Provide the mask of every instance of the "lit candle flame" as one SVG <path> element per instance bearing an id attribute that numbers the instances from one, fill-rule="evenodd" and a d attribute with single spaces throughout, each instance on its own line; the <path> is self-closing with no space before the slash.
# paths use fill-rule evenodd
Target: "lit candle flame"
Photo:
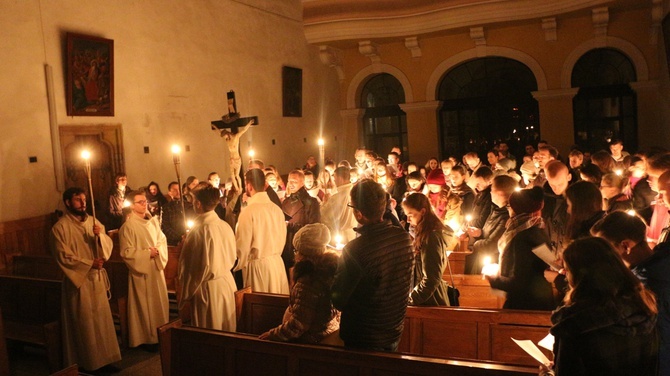
<path id="1" fill-rule="evenodd" d="M 522 190 L 522 188 L 520 187 L 515 187 L 514 190 L 516 192 L 518 192 Z"/>
<path id="2" fill-rule="evenodd" d="M 466 222 L 469 224 L 472 220 L 473 218 L 471 214 L 467 214 L 465 217 Z"/>
<path id="3" fill-rule="evenodd" d="M 86 160 L 90 159 L 91 155 L 91 154 L 88 150 L 84 150 L 83 152 L 82 150 L 81 157 Z"/>
<path id="4" fill-rule="evenodd" d="M 131 202 L 127 200 L 124 200 L 123 205 L 123 207 L 129 207 L 131 206 Z"/>
<path id="5" fill-rule="evenodd" d="M 248 152 L 248 156 L 251 158 L 253 158 L 255 155 L 255 151 L 252 149 L 251 148 Z"/>
<path id="6" fill-rule="evenodd" d="M 631 209 L 631 210 L 626 211 L 627 214 L 631 216 L 636 216 L 636 211 Z"/>
<path id="7" fill-rule="evenodd" d="M 321 138 L 319 138 L 318 143 L 319 146 L 324 146 L 325 143 L 323 139 Z"/>
<path id="8" fill-rule="evenodd" d="M 488 264 L 483 266 L 482 271 L 483 276 L 495 276 L 498 274 L 499 270 L 499 265 L 497 264 Z"/>
<path id="9" fill-rule="evenodd" d="M 623 175 L 623 171 L 621 169 L 618 169 L 614 170 L 614 171 L 617 176 L 621 176 Z"/>
<path id="10" fill-rule="evenodd" d="M 181 150 L 181 149 L 178 145 L 174 144 L 176 145 L 172 145 L 171 150 L 173 154 L 179 154 Z"/>
<path id="11" fill-rule="evenodd" d="M 491 257 L 489 256 L 487 256 L 483 258 L 483 263 L 484 265 L 488 265 L 491 264 Z"/>
<path id="12" fill-rule="evenodd" d="M 187 227 L 189 230 L 193 228 L 194 224 L 194 221 L 192 220 L 188 220 L 187 223 Z"/>

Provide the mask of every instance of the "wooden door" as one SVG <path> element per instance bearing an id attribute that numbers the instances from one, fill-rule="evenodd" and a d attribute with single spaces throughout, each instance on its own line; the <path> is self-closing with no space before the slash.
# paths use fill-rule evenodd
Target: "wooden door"
<path id="1" fill-rule="evenodd" d="M 88 150 L 91 154 L 91 177 L 96 213 L 102 220 L 108 209 L 108 197 L 110 188 L 114 185 L 114 178 L 117 173 L 125 171 L 121 124 L 101 125 L 59 126 L 66 187 L 79 187 L 85 189 L 88 193 L 88 182 L 83 160 L 80 153 L 84 150 Z"/>

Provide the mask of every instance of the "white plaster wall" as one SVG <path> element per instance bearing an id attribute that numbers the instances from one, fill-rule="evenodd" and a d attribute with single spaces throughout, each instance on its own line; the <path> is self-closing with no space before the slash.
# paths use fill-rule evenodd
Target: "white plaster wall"
<path id="1" fill-rule="evenodd" d="M 307 154 L 318 154 L 316 142 L 322 128 L 326 139 L 326 154 L 337 160 L 346 157 L 329 153 L 329 145 L 340 132 L 339 85 L 335 72 L 321 64 L 316 47 L 307 45 L 303 32 L 300 0 L 140 0 L 103 1 L 99 0 L 0 0 L 0 183 L 0 222 L 43 214 L 62 207 L 55 183 L 44 70 L 44 63 L 53 66 L 57 116 L 59 125 L 121 123 L 123 128 L 126 167 L 131 187 L 138 187 L 154 180 L 160 183 L 164 191 L 168 182 L 175 179 L 170 150 L 171 144 L 189 145 L 191 151 L 182 155 L 182 173 L 205 179 L 208 172 L 216 170 L 226 178 L 228 166 L 228 152 L 222 139 L 210 129 L 210 121 L 218 119 L 225 111 L 225 93 L 231 89 L 236 91 L 239 110 L 243 116 L 258 115 L 261 125 L 247 133 L 240 143 L 244 154 L 250 141 L 259 158 L 278 167 L 281 173 L 304 163 Z M 67 117 L 65 108 L 64 63 L 65 32 L 75 32 L 113 39 L 115 44 L 115 117 Z M 281 72 L 283 64 L 303 69 L 303 118 L 282 118 Z M 28 163 L 28 156 L 37 156 L 38 163 Z M 143 154 L 143 146 L 150 146 L 150 154 Z"/>

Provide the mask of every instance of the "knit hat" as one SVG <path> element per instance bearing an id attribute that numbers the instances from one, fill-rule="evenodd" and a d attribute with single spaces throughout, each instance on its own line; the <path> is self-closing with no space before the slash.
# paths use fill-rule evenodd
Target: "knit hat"
<path id="1" fill-rule="evenodd" d="M 427 177 L 426 178 L 426 182 L 427 184 L 440 185 L 444 185 L 445 181 L 444 174 L 442 170 L 438 168 L 429 172 Z"/>
<path id="2" fill-rule="evenodd" d="M 324 252 L 327 244 L 329 243 L 331 239 L 329 229 L 324 225 L 320 223 L 315 223 L 306 225 L 296 232 L 293 239 L 293 246 L 298 252 L 306 256 L 312 256 L 320 254 Z"/>
<path id="3" fill-rule="evenodd" d="M 536 186 L 531 189 L 525 189 L 515 192 L 510 196 L 509 203 L 515 214 L 533 213 L 543 209 L 544 200 L 543 202 L 544 196 L 542 188 Z"/>

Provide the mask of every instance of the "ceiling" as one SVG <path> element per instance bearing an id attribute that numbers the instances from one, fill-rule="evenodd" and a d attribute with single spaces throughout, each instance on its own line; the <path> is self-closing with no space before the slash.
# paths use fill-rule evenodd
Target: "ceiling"
<path id="1" fill-rule="evenodd" d="M 405 37 L 444 32 L 456 29 L 495 24 L 535 20 L 541 23 L 541 19 L 582 13 L 586 15 L 596 8 L 607 7 L 610 12 L 625 8 L 651 8 L 653 0 L 302 0 L 303 10 L 303 22 L 308 42 L 316 44 L 345 45 L 371 39 L 401 39 Z"/>

